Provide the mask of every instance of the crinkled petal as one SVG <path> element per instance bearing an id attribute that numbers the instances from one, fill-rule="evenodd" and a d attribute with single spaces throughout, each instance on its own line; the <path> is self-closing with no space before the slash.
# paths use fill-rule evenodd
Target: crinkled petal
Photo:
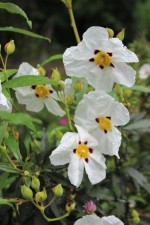
<path id="1" fill-rule="evenodd" d="M 135 82 L 135 77 L 136 71 L 130 66 L 124 63 L 115 63 L 115 70 L 113 72 L 115 82 L 126 86 L 129 87 L 133 86 Z"/>
<path id="2" fill-rule="evenodd" d="M 106 29 L 102 27 L 94 26 L 87 29 L 87 30 L 83 35 L 83 40 L 88 48 L 94 49 L 92 50 L 99 49 L 101 46 L 103 41 L 107 40 L 108 38 L 108 33 Z"/>
<path id="3" fill-rule="evenodd" d="M 46 106 L 48 111 L 52 113 L 56 116 L 64 116 L 65 114 L 65 113 L 60 107 L 56 101 L 49 96 L 49 97 L 44 99 L 44 102 Z"/>
<path id="4" fill-rule="evenodd" d="M 12 106 L 10 102 L 3 94 L 4 93 L 0 93 L 0 111 L 6 111 L 11 112 L 12 110 Z"/>
<path id="5" fill-rule="evenodd" d="M 71 155 L 73 154 L 73 149 L 76 149 L 77 146 L 79 141 L 79 135 L 76 133 L 70 132 L 66 132 L 68 133 L 65 133 L 61 140 L 60 145 L 55 149 L 53 151 L 50 157 L 51 162 L 52 164 L 57 166 L 58 165 L 63 165 L 67 163 L 69 163 Z"/>
<path id="6" fill-rule="evenodd" d="M 112 130 L 107 132 L 106 134 L 103 130 L 99 129 L 96 129 L 91 132 L 92 135 L 98 140 L 99 144 L 99 149 L 101 153 L 108 155 L 115 155 L 119 158 L 118 152 L 119 150 L 120 144 L 121 146 L 121 134 L 119 130 L 117 128 L 113 127 L 112 126 Z"/>
<path id="7" fill-rule="evenodd" d="M 98 144 L 97 140 L 84 129 L 81 127 L 77 125 L 75 125 L 77 129 L 80 139 L 81 142 L 83 143 L 87 141 L 88 142 L 88 146 L 91 147 L 98 146 Z"/>
<path id="8" fill-rule="evenodd" d="M 99 218 L 97 215 L 87 215 L 85 216 L 84 216 L 76 221 L 74 224 L 75 225 L 84 225 L 82 224 L 89 225 L 103 225 L 101 222 L 100 216 Z"/>
<path id="9" fill-rule="evenodd" d="M 93 157 L 91 156 L 95 154 L 93 153 L 91 154 L 90 154 L 88 158 L 88 162 L 84 161 L 85 169 L 86 172 L 90 181 L 93 185 L 98 183 L 102 181 L 106 176 L 106 167 L 103 166 L 103 165 L 105 162 L 105 160 L 103 156 L 101 155 L 97 156 L 99 157 L 97 158 L 93 156 Z"/>
<path id="10" fill-rule="evenodd" d="M 72 153 L 70 160 L 70 161 L 68 169 L 68 174 L 70 181 L 74 186 L 79 187 L 79 186 L 81 183 L 83 178 L 84 170 L 84 164 L 82 159 L 80 158 L 79 157 L 77 154 Z"/>
<path id="11" fill-rule="evenodd" d="M 27 62 L 23 62 L 19 67 L 18 71 L 14 77 L 17 77 L 27 75 L 38 75 L 38 70 L 32 66 L 28 63 Z"/>
<path id="12" fill-rule="evenodd" d="M 117 216 L 111 215 L 113 216 L 103 217 L 101 219 L 102 225 L 124 225 L 124 224 L 121 220 L 116 217 Z"/>

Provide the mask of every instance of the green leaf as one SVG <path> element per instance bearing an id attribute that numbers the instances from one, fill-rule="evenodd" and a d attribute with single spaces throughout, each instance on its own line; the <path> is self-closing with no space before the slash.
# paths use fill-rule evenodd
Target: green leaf
<path id="1" fill-rule="evenodd" d="M 134 90 L 139 92 L 150 93 L 150 88 L 140 85 L 135 85 L 130 88 L 122 88 L 125 89 L 129 89 Z"/>
<path id="2" fill-rule="evenodd" d="M 142 187 L 149 193 L 150 193 L 150 184 L 147 179 L 142 173 L 137 170 L 133 168 L 126 168 L 127 173 L 131 176 L 129 177 L 132 177 L 137 183 L 138 184 Z"/>
<path id="3" fill-rule="evenodd" d="M 43 62 L 39 65 L 42 66 L 43 66 L 52 61 L 62 59 L 62 54 L 59 54 L 52 56 L 48 58 Z"/>
<path id="4" fill-rule="evenodd" d="M 14 88 L 27 86 L 38 85 L 43 84 L 47 84 L 56 85 L 56 82 L 53 80 L 46 77 L 31 75 L 26 75 L 24 76 L 16 77 L 8 81 L 3 84 L 3 87 L 8 88 Z"/>
<path id="5" fill-rule="evenodd" d="M 1 162 L 0 165 L 0 170 L 2 170 L 6 172 L 13 173 L 19 173 L 16 169 L 11 166 L 10 164 Z"/>
<path id="6" fill-rule="evenodd" d="M 1 145 L 5 132 L 7 128 L 8 124 L 7 122 L 3 121 L 0 125 L 0 145 Z"/>
<path id="7" fill-rule="evenodd" d="M 12 152 L 17 160 L 17 161 L 21 163 L 22 161 L 22 156 L 21 156 L 19 147 L 18 143 L 13 136 L 9 135 L 9 136 L 6 140 L 6 144 L 11 152 Z"/>
<path id="8" fill-rule="evenodd" d="M 8 79 L 11 75 L 12 75 L 16 73 L 18 71 L 15 69 L 9 69 L 6 71 L 6 75 Z M 1 82 L 5 81 L 5 76 L 4 72 L 0 72 L 0 78 Z"/>
<path id="9" fill-rule="evenodd" d="M 23 113 L 14 113 L 4 112 L 0 112 L 0 118 L 4 120 L 6 120 L 13 123 L 13 124 L 18 125 L 23 125 L 27 127 L 35 132 L 36 132 L 36 129 L 33 123 L 34 122 L 40 124 L 41 124 L 41 120 L 38 119 L 30 116 L 29 114 Z"/>
<path id="10" fill-rule="evenodd" d="M 132 124 L 130 124 L 124 127 L 125 130 L 129 130 L 140 129 L 150 128 L 150 119 L 144 119 L 140 120 Z"/>
<path id="11" fill-rule="evenodd" d="M 0 27 L 0 31 L 17 32 L 16 33 L 22 34 L 33 37 L 46 40 L 49 42 L 51 42 L 50 38 L 45 37 L 37 34 L 30 31 L 24 30 L 25 29 L 16 28 L 11 26 L 9 27 Z"/>
<path id="12" fill-rule="evenodd" d="M 28 18 L 25 12 L 18 6 L 12 3 L 4 3 L 0 2 L 0 8 L 3 9 L 4 9 L 13 14 L 18 14 L 25 18 L 27 23 L 31 30 L 32 28 L 32 23 Z"/>
<path id="13" fill-rule="evenodd" d="M 8 205 L 12 207 L 13 208 L 14 208 L 13 205 L 8 201 L 10 200 L 0 198 L 0 205 Z"/>

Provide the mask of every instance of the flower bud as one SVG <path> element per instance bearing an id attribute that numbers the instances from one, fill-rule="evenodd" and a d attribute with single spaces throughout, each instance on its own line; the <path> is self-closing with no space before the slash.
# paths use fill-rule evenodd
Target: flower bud
<path id="1" fill-rule="evenodd" d="M 79 92 L 83 90 L 84 88 L 84 83 L 81 81 L 77 81 L 79 82 L 75 83 L 74 88 L 76 92 Z"/>
<path id="2" fill-rule="evenodd" d="M 59 72 L 57 68 L 55 70 L 54 68 L 52 74 L 51 78 L 57 82 L 61 80 L 61 77 Z"/>
<path id="3" fill-rule="evenodd" d="M 33 198 L 33 194 L 32 190 L 28 187 L 24 185 L 22 186 L 21 187 L 21 193 L 23 197 L 27 200 L 31 200 Z"/>
<path id="4" fill-rule="evenodd" d="M 6 145 L 2 146 L 0 146 L 0 151 L 4 152 L 5 150 L 6 152 Z"/>
<path id="5" fill-rule="evenodd" d="M 58 91 L 64 91 L 65 86 L 63 82 L 60 80 L 58 83 Z"/>
<path id="6" fill-rule="evenodd" d="M 52 189 L 54 193 L 55 196 L 57 197 L 61 197 L 63 194 L 63 189 L 61 184 L 59 184 Z"/>
<path id="7" fill-rule="evenodd" d="M 37 74 L 44 77 L 46 73 L 45 69 L 39 65 L 37 66 L 38 72 L 40 74 Z"/>
<path id="8" fill-rule="evenodd" d="M 124 97 L 124 93 L 122 89 L 119 84 L 116 84 L 115 87 L 116 94 L 117 94 L 122 102 L 124 102 L 125 101 Z"/>
<path id="9" fill-rule="evenodd" d="M 107 31 L 109 35 L 109 38 L 112 38 L 114 35 L 114 31 L 112 29 L 108 28 L 106 28 Z"/>
<path id="10" fill-rule="evenodd" d="M 119 32 L 116 36 L 118 39 L 122 41 L 124 39 L 125 33 L 125 29 L 121 29 L 123 30 Z"/>
<path id="11" fill-rule="evenodd" d="M 61 140 L 63 136 L 63 134 L 60 130 L 56 129 L 55 134 L 56 132 L 56 138 L 59 140 Z"/>
<path id="12" fill-rule="evenodd" d="M 131 211 L 132 219 L 132 221 L 136 224 L 138 224 L 140 221 L 139 215 L 137 211 L 134 209 Z"/>
<path id="13" fill-rule="evenodd" d="M 39 179 L 35 176 L 32 176 L 32 178 L 31 187 L 38 192 L 40 187 L 40 183 Z"/>
<path id="14" fill-rule="evenodd" d="M 76 203 L 75 201 L 71 201 L 67 203 L 66 206 L 66 211 L 69 212 L 75 209 Z"/>
<path id="15" fill-rule="evenodd" d="M 66 102 L 68 105 L 73 103 L 74 99 L 74 96 L 68 95 L 66 99 Z"/>
<path id="16" fill-rule="evenodd" d="M 7 54 L 8 55 L 12 54 L 15 50 L 15 47 L 14 40 L 11 40 L 11 41 L 7 43 L 4 47 L 5 51 Z"/>
<path id="17" fill-rule="evenodd" d="M 83 207 L 86 213 L 89 214 L 93 214 L 96 210 L 96 204 L 91 200 L 87 202 Z"/>
<path id="18" fill-rule="evenodd" d="M 25 177 L 29 176 L 30 173 L 28 171 L 24 171 L 24 176 L 27 176 Z"/>
<path id="19" fill-rule="evenodd" d="M 46 190 L 44 188 L 43 191 L 39 192 L 36 193 L 35 198 L 36 202 L 42 202 L 46 200 L 47 196 Z"/>

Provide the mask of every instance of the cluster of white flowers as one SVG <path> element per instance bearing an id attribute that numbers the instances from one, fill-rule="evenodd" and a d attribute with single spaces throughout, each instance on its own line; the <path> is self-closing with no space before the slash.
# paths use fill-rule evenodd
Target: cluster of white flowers
<path id="1" fill-rule="evenodd" d="M 67 132 L 63 137 L 59 145 L 52 153 L 50 157 L 51 163 L 54 165 L 60 165 L 69 164 L 68 171 L 68 175 L 71 183 L 77 187 L 81 184 L 83 178 L 84 168 L 91 183 L 94 184 L 98 183 L 106 177 L 106 168 L 104 154 L 111 155 L 115 155 L 119 157 L 118 153 L 121 142 L 121 134 L 117 127 L 118 126 L 127 124 L 130 118 L 129 113 L 123 104 L 116 101 L 107 93 L 111 91 L 115 82 L 130 87 L 135 83 L 135 70 L 130 66 L 125 63 L 138 62 L 138 58 L 134 53 L 127 49 L 118 38 L 110 38 L 106 29 L 101 27 L 91 27 L 84 33 L 82 41 L 77 46 L 68 48 L 64 53 L 63 58 L 66 74 L 71 77 L 84 77 L 89 84 L 93 86 L 95 90 L 85 94 L 83 98 L 79 103 L 76 109 L 74 119 L 75 125 L 77 129 L 77 133 L 73 132 Z"/>

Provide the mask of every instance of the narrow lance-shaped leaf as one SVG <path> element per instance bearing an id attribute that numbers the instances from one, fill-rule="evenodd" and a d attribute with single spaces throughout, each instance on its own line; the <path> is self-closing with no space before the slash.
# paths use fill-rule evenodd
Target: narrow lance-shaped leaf
<path id="1" fill-rule="evenodd" d="M 17 72 L 17 69 L 9 69 L 7 70 L 6 71 L 6 75 L 8 79 L 9 77 Z M 0 72 L 0 78 L 1 82 L 5 81 L 5 76 L 4 72 Z"/>
<path id="2" fill-rule="evenodd" d="M 31 75 L 27 75 L 23 76 L 17 77 L 8 81 L 3 84 L 3 87 L 8 88 L 14 88 L 27 86 L 38 85 L 43 84 L 47 84 L 56 85 L 56 82 L 53 80 L 46 77 Z"/>
<path id="3" fill-rule="evenodd" d="M 20 7 L 15 4 L 11 3 L 6 3 L 0 2 L 0 9 L 4 9 L 13 14 L 17 14 L 20 15 L 25 18 L 27 23 L 30 28 L 31 30 L 32 28 L 32 23 L 28 18 L 26 14 Z"/>
<path id="4" fill-rule="evenodd" d="M 6 172 L 13 173 L 20 173 L 18 171 L 9 164 L 7 163 L 2 163 L 4 162 L 0 163 L 0 170 L 2 170 Z"/>
<path id="5" fill-rule="evenodd" d="M 59 54 L 52 56 L 48 58 L 43 62 L 39 65 L 43 66 L 52 61 L 62 59 L 62 54 Z"/>
<path id="6" fill-rule="evenodd" d="M 5 132 L 7 128 L 8 124 L 7 122 L 3 121 L 0 125 L 0 145 L 1 145 Z"/>
<path id="7" fill-rule="evenodd" d="M 21 156 L 19 147 L 18 143 L 13 136 L 9 135 L 9 136 L 6 141 L 6 144 L 15 157 L 20 164 L 22 161 L 22 157 Z"/>
<path id="8" fill-rule="evenodd" d="M 10 201 L 9 200 L 0 198 L 0 205 L 8 205 L 13 208 L 14 208 L 12 204 L 8 202 Z"/>
<path id="9" fill-rule="evenodd" d="M 21 34 L 22 34 L 33 37 L 46 40 L 49 42 L 51 42 L 50 38 L 42 36 L 38 34 L 34 33 L 33 32 L 18 28 L 16 28 L 11 26 L 9 27 L 0 27 L 0 31 L 4 31 L 15 32 Z"/>

